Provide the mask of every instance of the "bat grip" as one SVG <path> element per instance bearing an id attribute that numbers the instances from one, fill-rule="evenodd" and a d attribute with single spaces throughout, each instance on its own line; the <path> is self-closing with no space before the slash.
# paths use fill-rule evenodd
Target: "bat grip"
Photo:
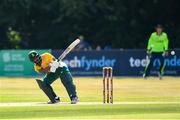
<path id="1" fill-rule="evenodd" d="M 58 57 L 57 62 L 60 62 L 62 60 L 59 58 Z"/>

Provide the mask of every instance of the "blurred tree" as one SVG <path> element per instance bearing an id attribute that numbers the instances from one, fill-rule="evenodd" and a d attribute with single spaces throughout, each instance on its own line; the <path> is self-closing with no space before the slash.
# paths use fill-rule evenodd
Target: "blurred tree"
<path id="1" fill-rule="evenodd" d="M 59 49 L 63 48 L 72 41 L 79 35 L 84 35 L 88 43 L 94 48 L 98 45 L 104 47 L 108 45 L 112 46 L 114 48 L 145 48 L 148 38 L 154 27 L 155 23 L 161 23 L 165 25 L 166 30 L 169 35 L 170 41 L 170 46 L 174 48 L 180 46 L 180 22 L 179 24 L 180 18 L 179 14 L 180 8 L 180 0 L 154 0 L 150 1 L 138 0 L 90 0 L 87 1 L 81 0 L 17 0 L 0 0 L 0 41 L 4 43 L 0 45 L 1 48 L 10 48 L 10 43 L 6 34 L 10 25 L 22 34 L 22 40 L 27 40 L 28 48 L 46 48 Z"/>
<path id="2" fill-rule="evenodd" d="M 21 47 L 19 45 L 21 41 L 21 37 L 19 33 L 20 32 L 18 32 L 14 30 L 12 30 L 11 26 L 8 30 L 7 35 L 8 39 L 10 42 L 12 46 L 12 48 L 20 49 L 19 48 Z"/>

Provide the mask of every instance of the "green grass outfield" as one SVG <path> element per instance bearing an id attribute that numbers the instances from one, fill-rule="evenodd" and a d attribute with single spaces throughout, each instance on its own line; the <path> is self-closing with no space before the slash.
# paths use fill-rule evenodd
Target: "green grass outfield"
<path id="1" fill-rule="evenodd" d="M 6 78 L 0 77 L 0 119 L 15 119 L 44 120 L 67 119 L 83 119 L 81 120 L 88 119 L 110 119 L 141 120 L 149 120 L 153 119 L 158 120 L 170 120 L 174 119 L 179 120 L 180 118 L 180 77 L 166 77 L 162 80 L 153 77 L 146 80 L 141 79 L 143 78 L 114 78 L 114 104 L 102 104 L 102 78 L 74 78 L 80 100 L 79 104 L 73 105 L 69 104 L 69 99 L 65 90 L 58 79 L 53 85 L 58 94 L 61 98 L 62 103 L 51 105 L 46 105 L 47 98 L 38 87 L 34 79 L 32 78 Z"/>

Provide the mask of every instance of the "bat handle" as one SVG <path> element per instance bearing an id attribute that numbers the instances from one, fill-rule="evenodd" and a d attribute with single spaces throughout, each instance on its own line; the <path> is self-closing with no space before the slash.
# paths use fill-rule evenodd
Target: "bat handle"
<path id="1" fill-rule="evenodd" d="M 57 61 L 58 62 L 60 62 L 62 60 L 58 58 Z"/>

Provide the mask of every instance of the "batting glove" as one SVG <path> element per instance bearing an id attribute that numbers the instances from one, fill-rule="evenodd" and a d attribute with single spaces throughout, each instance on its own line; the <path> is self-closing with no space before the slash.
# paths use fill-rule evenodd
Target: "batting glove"
<path id="1" fill-rule="evenodd" d="M 53 61 L 49 64 L 50 68 L 50 72 L 54 73 L 59 66 L 59 62 L 56 60 L 54 61 Z"/>

